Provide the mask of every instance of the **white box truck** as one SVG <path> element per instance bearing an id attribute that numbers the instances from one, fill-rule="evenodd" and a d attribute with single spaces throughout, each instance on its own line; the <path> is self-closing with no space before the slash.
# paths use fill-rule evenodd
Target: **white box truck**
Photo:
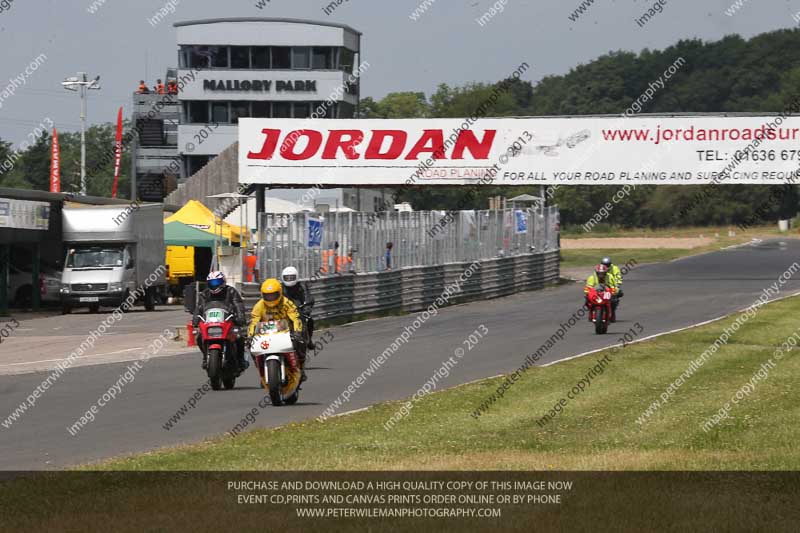
<path id="1" fill-rule="evenodd" d="M 61 300 L 63 313 L 67 314 L 77 307 L 88 307 L 91 312 L 97 312 L 101 306 L 118 307 L 124 302 L 142 301 L 148 311 L 154 310 L 156 301 L 162 299 L 166 293 L 166 271 L 162 204 L 134 204 L 115 206 L 96 206 L 69 204 L 62 209 L 63 238 L 67 251 L 62 277 Z M 121 309 L 127 311 L 127 305 Z"/>

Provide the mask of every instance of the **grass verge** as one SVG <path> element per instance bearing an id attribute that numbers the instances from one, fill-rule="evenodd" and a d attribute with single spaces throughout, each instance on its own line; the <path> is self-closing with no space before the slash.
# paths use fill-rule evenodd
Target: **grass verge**
<path id="1" fill-rule="evenodd" d="M 413 405 L 409 415 L 388 432 L 383 425 L 401 406 L 402 402 L 381 403 L 362 412 L 321 422 L 311 420 L 274 429 L 249 431 L 234 438 L 226 437 L 198 444 L 118 459 L 90 467 L 103 470 L 589 470 L 797 470 L 800 466 L 797 390 L 800 386 L 800 361 L 796 351 L 790 351 L 730 413 L 730 417 L 707 432 L 700 425 L 723 406 L 773 354 L 773 349 L 798 330 L 796 317 L 800 311 L 800 298 L 791 298 L 765 306 L 741 326 L 723 346 L 680 387 L 668 403 L 641 425 L 636 420 L 739 315 L 710 324 L 632 345 L 613 353 L 613 360 L 582 394 L 570 401 L 561 414 L 540 428 L 537 421 L 579 382 L 605 353 L 597 354 L 547 367 L 529 369 L 491 409 L 476 419 L 470 413 L 501 385 L 502 378 L 489 379 L 429 395 Z M 608 340 L 615 340 L 633 324 L 614 324 Z M 572 335 L 592 335 L 588 324 L 573 331 Z M 643 337 L 654 324 L 641 324 Z"/>
<path id="2" fill-rule="evenodd" d="M 629 259 L 635 259 L 637 264 L 664 262 L 701 253 L 694 249 L 651 249 L 585 249 L 561 250 L 561 269 L 582 267 L 590 268 L 598 264 L 602 257 L 609 256 L 619 265 L 625 265 Z M 587 276 L 591 272 L 587 270 Z"/>
<path id="3" fill-rule="evenodd" d="M 734 230 L 737 234 L 736 238 L 743 238 L 747 240 L 754 238 L 781 237 L 797 237 L 797 229 L 793 229 L 788 232 L 780 232 L 775 223 L 770 225 L 754 226 L 744 231 L 734 226 L 676 227 L 662 228 L 623 228 L 605 225 L 599 225 L 593 228 L 591 232 L 587 232 L 580 226 L 563 227 L 561 234 L 562 239 L 599 238 L 671 238 L 714 237 L 718 235 L 722 238 L 727 238 L 729 230 Z"/>

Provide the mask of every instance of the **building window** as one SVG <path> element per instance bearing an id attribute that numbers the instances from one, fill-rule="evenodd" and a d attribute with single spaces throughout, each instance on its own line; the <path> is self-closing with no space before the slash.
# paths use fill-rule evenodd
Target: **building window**
<path id="1" fill-rule="evenodd" d="M 271 109 L 271 102 L 265 101 L 253 101 L 252 104 L 252 117 L 257 118 L 272 118 Z"/>
<path id="2" fill-rule="evenodd" d="M 209 101 L 186 101 L 187 109 L 186 114 L 188 119 L 188 123 L 200 123 L 205 124 L 209 122 Z"/>
<path id="3" fill-rule="evenodd" d="M 347 102 L 339 102 L 336 104 L 338 113 L 331 117 L 338 118 L 355 118 L 355 106 Z"/>
<path id="4" fill-rule="evenodd" d="M 208 47 L 211 58 L 210 63 L 212 68 L 227 68 L 229 65 L 228 57 L 229 49 L 228 47 L 220 46 L 212 46 Z"/>
<path id="5" fill-rule="evenodd" d="M 329 104 L 328 102 L 311 102 L 311 114 L 316 116 L 313 118 L 336 118 L 336 103 Z"/>
<path id="6" fill-rule="evenodd" d="M 271 68 L 270 61 L 270 47 L 265 47 L 251 47 L 251 60 L 252 68 L 255 69 L 266 70 Z"/>
<path id="7" fill-rule="evenodd" d="M 210 156 L 196 155 L 187 155 L 185 163 L 186 173 L 187 177 L 191 177 L 202 169 L 208 163 L 211 158 Z"/>
<path id="8" fill-rule="evenodd" d="M 354 66 L 355 56 L 354 52 L 343 47 L 340 51 L 340 58 L 339 69 L 344 71 L 348 73 L 352 73 Z"/>
<path id="9" fill-rule="evenodd" d="M 294 105 L 294 118 L 309 118 L 311 114 L 310 103 L 302 102 L 295 102 Z"/>
<path id="10" fill-rule="evenodd" d="M 228 102 L 212 102 L 212 118 L 213 122 L 218 123 L 229 123 L 229 119 Z"/>
<path id="11" fill-rule="evenodd" d="M 282 69 L 287 70 L 291 68 L 291 47 L 271 47 L 271 56 L 272 60 L 271 67 L 273 69 Z"/>
<path id="12" fill-rule="evenodd" d="M 328 118 L 332 116 L 331 113 L 333 105 L 329 105 L 325 102 L 320 101 L 316 102 L 311 102 L 311 112 L 317 116 L 314 118 Z"/>
<path id="13" fill-rule="evenodd" d="M 354 68 L 355 52 L 345 48 L 326 47 L 244 46 L 224 46 L 182 45 L 179 51 L 179 68 L 223 68 L 269 70 L 310 70 L 342 70 L 351 74 Z"/>
<path id="14" fill-rule="evenodd" d="M 182 68 L 209 68 L 209 55 L 208 47 L 198 46 L 182 46 L 179 56 Z"/>
<path id="15" fill-rule="evenodd" d="M 333 63 L 334 49 L 329 47 L 313 47 L 312 64 L 312 68 L 319 70 L 329 70 L 334 68 Z"/>
<path id="16" fill-rule="evenodd" d="M 311 47 L 293 47 L 292 50 L 292 69 L 311 69 Z"/>
<path id="17" fill-rule="evenodd" d="M 250 102 L 244 101 L 239 101 L 235 102 L 231 102 L 231 123 L 238 124 L 239 118 L 248 118 L 251 116 L 250 109 Z"/>
<path id="18" fill-rule="evenodd" d="M 231 49 L 231 68 L 236 69 L 250 69 L 250 48 L 245 46 L 233 46 Z"/>
<path id="19" fill-rule="evenodd" d="M 273 118 L 291 118 L 291 102 L 273 102 Z"/>

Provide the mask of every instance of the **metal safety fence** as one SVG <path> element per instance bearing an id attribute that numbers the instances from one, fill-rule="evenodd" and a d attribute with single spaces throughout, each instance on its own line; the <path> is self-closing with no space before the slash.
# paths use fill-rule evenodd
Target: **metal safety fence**
<path id="1" fill-rule="evenodd" d="M 556 206 L 540 208 L 469 211 L 425 211 L 368 213 L 350 212 L 282 214 L 264 213 L 260 215 L 256 252 L 260 280 L 277 277 L 285 266 L 296 266 L 302 279 L 316 279 L 350 273 L 370 273 L 400 270 L 415 267 L 429 267 L 542 253 L 559 249 L 559 213 Z"/>
<path id="2" fill-rule="evenodd" d="M 559 250 L 522 254 L 517 256 L 432 266 L 409 267 L 400 270 L 362 274 L 346 274 L 312 279 L 308 286 L 316 301 L 312 315 L 318 320 L 333 319 L 344 319 L 390 311 L 414 312 L 423 310 L 432 305 L 441 306 L 464 302 L 489 299 L 542 288 L 559 280 Z M 248 307 L 253 306 L 260 296 L 258 283 L 251 283 L 243 285 L 243 296 Z"/>

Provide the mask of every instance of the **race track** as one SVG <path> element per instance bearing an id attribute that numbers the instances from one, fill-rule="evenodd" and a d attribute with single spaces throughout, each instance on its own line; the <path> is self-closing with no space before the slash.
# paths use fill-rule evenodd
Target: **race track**
<path id="1" fill-rule="evenodd" d="M 124 386 L 117 398 L 100 410 L 95 421 L 73 436 L 66 430 L 115 382 L 130 362 L 119 362 L 120 349 L 130 360 L 166 327 L 185 324 L 187 315 L 178 310 L 153 313 L 137 312 L 127 316 L 115 333 L 98 340 L 98 358 L 87 357 L 65 374 L 26 412 L 8 428 L 0 426 L 0 470 L 53 469 L 201 439 L 227 432 L 263 397 L 254 368 L 240 378 L 234 391 L 205 394 L 196 407 L 169 431 L 161 427 L 207 379 L 200 368 L 199 352 L 174 342 L 163 354 L 145 363 L 133 382 Z M 455 366 L 443 386 L 450 386 L 514 370 L 578 309 L 583 299 L 580 285 L 569 284 L 541 291 L 443 309 L 419 328 L 410 341 L 373 374 L 338 412 L 361 408 L 379 401 L 401 399 L 414 393 L 462 344 L 463 339 L 483 323 L 490 333 Z M 544 364 L 616 343 L 619 336 L 639 321 L 645 337 L 715 318 L 751 304 L 800 257 L 800 240 L 772 240 L 668 263 L 635 267 L 627 276 L 619 320 L 606 336 L 596 336 L 587 321 L 576 325 L 538 363 Z M 416 317 L 411 315 L 379 319 L 331 329 L 333 340 L 310 363 L 309 377 L 297 406 L 265 409 L 254 426 L 267 427 L 319 416 L 368 365 L 370 360 L 385 350 Z M 89 330 L 95 327 L 101 315 L 82 315 L 24 320 L 11 341 L 0 345 L 0 417 L 1 422 L 48 376 L 44 370 L 72 351 Z M 800 271 L 771 295 L 779 298 L 800 290 Z M 615 257 L 619 265 L 637 257 L 633 249 L 628 257 Z M 464 410 L 471 411 L 477 406 L 465 405 Z"/>

